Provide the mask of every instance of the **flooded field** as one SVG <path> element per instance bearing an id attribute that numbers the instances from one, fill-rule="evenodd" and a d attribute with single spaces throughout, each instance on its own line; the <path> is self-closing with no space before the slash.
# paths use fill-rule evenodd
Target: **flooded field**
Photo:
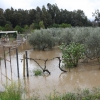
<path id="1" fill-rule="evenodd" d="M 18 48 L 19 73 L 20 78 L 18 79 L 17 71 L 16 56 L 15 50 L 11 51 L 11 65 L 9 61 L 9 56 L 7 53 L 6 58 L 8 61 L 6 62 L 7 66 L 5 69 L 5 67 L 4 60 L 1 60 L 0 71 L 0 85 L 2 90 L 2 85 L 5 84 L 10 83 L 12 80 L 18 82 L 20 81 L 25 87 L 28 92 L 27 95 L 29 97 L 34 93 L 39 95 L 39 97 L 43 97 L 47 95 L 52 94 L 56 91 L 59 93 L 72 92 L 73 92 L 78 88 L 85 89 L 83 88 L 88 88 L 92 89 L 94 87 L 99 87 L 100 85 L 100 69 L 99 71 L 100 66 L 97 61 L 89 61 L 88 63 L 84 63 L 80 62 L 78 66 L 78 67 L 71 69 L 70 73 L 69 71 L 65 73 L 60 70 L 58 64 L 59 66 L 59 62 L 58 59 L 54 59 L 50 61 L 47 62 L 47 68 L 51 73 L 50 75 L 34 76 L 33 70 L 36 69 L 40 69 L 40 67 L 32 60 L 28 60 L 29 73 L 29 77 L 27 79 L 27 75 L 24 79 L 23 74 L 23 61 L 20 60 L 23 59 L 23 55 L 25 54 L 25 50 L 27 50 L 28 56 L 29 58 L 38 59 L 51 59 L 55 57 L 61 57 L 62 55 L 61 51 L 57 48 L 56 47 L 51 50 L 47 51 L 39 51 L 33 50 L 31 46 L 30 47 L 28 43 L 23 43 L 25 44 L 21 44 Z M 44 62 L 42 61 L 38 61 L 39 64 L 43 67 L 44 67 Z M 3 53 L 3 49 L 1 46 L 0 50 L 0 54 L 2 57 Z"/>

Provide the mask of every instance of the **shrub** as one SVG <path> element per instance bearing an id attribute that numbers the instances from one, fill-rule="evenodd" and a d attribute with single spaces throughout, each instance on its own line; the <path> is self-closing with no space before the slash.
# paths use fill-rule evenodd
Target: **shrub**
<path id="1" fill-rule="evenodd" d="M 60 42 L 65 44 L 66 45 L 70 44 L 71 41 L 72 43 L 73 37 L 73 31 L 72 30 L 68 28 L 69 29 L 66 29 L 62 30 L 62 33 L 60 38 Z"/>
<path id="2" fill-rule="evenodd" d="M 30 36 L 28 40 L 29 40 L 30 45 L 32 45 L 34 49 L 43 50 L 48 49 L 52 49 L 52 48 L 54 45 L 54 41 L 51 34 L 47 31 L 49 30 L 42 29 L 40 30 L 35 30 L 33 34 Z"/>
<path id="3" fill-rule="evenodd" d="M 78 27 L 73 30 L 74 32 L 73 38 L 73 42 L 80 43 L 80 44 L 84 44 L 84 42 L 85 42 L 87 37 L 90 36 L 91 32 L 91 28 L 80 28 Z"/>
<path id="4" fill-rule="evenodd" d="M 44 29 L 45 27 L 43 21 L 40 21 L 39 23 L 39 27 Z"/>
<path id="5" fill-rule="evenodd" d="M 13 29 L 12 25 L 10 24 L 6 24 L 5 27 L 5 31 L 12 31 Z"/>
<path id="6" fill-rule="evenodd" d="M 13 29 L 19 32 L 17 33 L 22 33 L 24 31 L 22 27 L 18 25 L 15 25 L 17 26 Z"/>
<path id="7" fill-rule="evenodd" d="M 55 24 L 55 22 L 52 26 L 52 27 L 57 28 L 59 28 L 59 24 Z"/>
<path id="8" fill-rule="evenodd" d="M 86 49 L 85 53 L 88 58 L 93 59 L 98 58 L 96 59 L 100 58 L 100 32 L 99 34 L 100 29 L 99 31 L 97 30 L 94 31 L 93 29 L 90 35 L 90 36 L 87 37 L 84 43 Z"/>
<path id="9" fill-rule="evenodd" d="M 76 67 L 78 64 L 79 59 L 83 56 L 84 50 L 84 46 L 82 44 L 71 42 L 73 43 L 71 43 L 68 45 L 67 46 L 64 44 L 61 45 L 60 48 L 62 50 L 63 56 L 62 55 L 64 66 L 65 66 L 70 69 L 69 70 L 71 69 L 69 68 Z"/>

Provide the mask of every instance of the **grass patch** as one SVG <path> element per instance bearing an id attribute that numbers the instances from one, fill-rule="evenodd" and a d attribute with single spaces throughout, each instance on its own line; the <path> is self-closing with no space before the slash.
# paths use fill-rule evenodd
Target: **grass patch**
<path id="1" fill-rule="evenodd" d="M 42 75 L 42 71 L 38 69 L 34 70 L 33 71 L 34 75 L 37 76 L 41 76 Z"/>
<path id="2" fill-rule="evenodd" d="M 5 89 L 5 91 L 0 93 L 0 100 L 21 100 L 22 96 L 22 89 L 19 87 L 21 86 L 19 86 L 14 83 L 13 82 L 10 86 L 6 86 Z"/>
<path id="3" fill-rule="evenodd" d="M 90 91 L 89 89 L 79 90 L 77 91 L 79 92 L 74 93 L 70 93 L 72 92 L 63 94 L 54 93 L 54 94 L 47 97 L 47 100 L 100 100 L 100 88 L 94 88 L 94 89 Z"/>

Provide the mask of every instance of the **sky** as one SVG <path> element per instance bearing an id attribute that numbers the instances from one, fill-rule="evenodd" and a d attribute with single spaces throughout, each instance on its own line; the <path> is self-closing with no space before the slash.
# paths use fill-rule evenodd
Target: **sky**
<path id="1" fill-rule="evenodd" d="M 36 8 L 38 5 L 41 9 L 43 5 L 46 7 L 47 7 L 47 3 L 54 4 L 58 4 L 56 5 L 60 8 L 58 9 L 65 9 L 69 11 L 78 10 L 78 9 L 83 10 L 85 14 L 89 20 L 94 20 L 94 17 L 92 16 L 92 12 L 96 12 L 94 11 L 98 9 L 100 10 L 100 0 L 0 0 L 0 8 L 3 8 L 5 11 L 5 9 L 13 7 L 15 9 L 20 9 L 18 8 L 26 10 L 32 9 L 36 9 Z"/>

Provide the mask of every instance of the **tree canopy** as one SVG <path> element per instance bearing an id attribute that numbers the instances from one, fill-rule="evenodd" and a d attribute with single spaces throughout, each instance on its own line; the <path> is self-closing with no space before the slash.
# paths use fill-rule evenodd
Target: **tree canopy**
<path id="1" fill-rule="evenodd" d="M 60 8 L 56 5 L 58 4 L 52 4 L 48 3 L 46 8 L 43 4 L 42 8 L 41 8 L 37 6 L 36 9 L 25 10 L 21 9 L 15 9 L 11 7 L 12 8 L 8 8 L 5 10 L 4 11 L 1 7 L 0 10 L 0 26 L 4 26 L 10 22 L 10 24 L 14 29 L 18 24 L 18 26 L 23 27 L 26 25 L 30 26 L 33 22 L 37 27 L 34 28 L 41 28 L 40 24 L 41 22 L 43 23 L 43 27 L 45 28 L 52 27 L 54 24 L 59 25 L 63 23 L 66 24 L 70 24 L 72 26 L 91 26 L 92 24 L 91 22 L 84 13 L 84 11 L 83 10 L 79 10 L 69 11 L 65 9 L 58 9 Z"/>

